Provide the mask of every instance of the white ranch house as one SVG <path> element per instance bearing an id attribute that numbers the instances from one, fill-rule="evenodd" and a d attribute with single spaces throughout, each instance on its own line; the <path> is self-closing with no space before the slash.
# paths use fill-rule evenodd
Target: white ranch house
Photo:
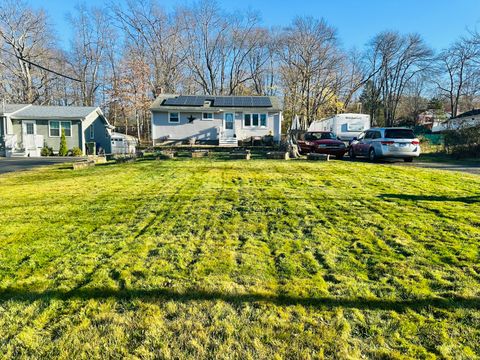
<path id="1" fill-rule="evenodd" d="M 271 135 L 276 143 L 281 140 L 282 107 L 278 98 L 265 96 L 195 96 L 166 94 L 158 97 L 151 106 L 152 118 L 152 137 L 154 145 L 169 141 L 185 141 L 193 138 L 197 143 L 215 144 L 223 146 L 237 146 L 239 140 L 259 139 Z"/>

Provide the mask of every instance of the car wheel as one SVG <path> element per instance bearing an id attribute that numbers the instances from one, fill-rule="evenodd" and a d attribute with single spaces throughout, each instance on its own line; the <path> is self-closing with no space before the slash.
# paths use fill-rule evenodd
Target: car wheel
<path id="1" fill-rule="evenodd" d="M 372 149 L 374 148 L 370 149 L 369 154 L 369 159 L 372 163 L 373 162 L 377 160 L 377 157 L 374 149 Z"/>
<path id="2" fill-rule="evenodd" d="M 336 155 L 335 158 L 340 160 L 344 158 L 344 157 L 343 153 L 342 155 Z"/>
<path id="3" fill-rule="evenodd" d="M 404 162 L 410 162 L 408 163 L 413 162 L 413 158 L 404 158 Z"/>
<path id="4" fill-rule="evenodd" d="M 348 154 L 349 154 L 350 159 L 355 160 L 356 156 L 356 155 L 352 147 L 349 150 Z"/>

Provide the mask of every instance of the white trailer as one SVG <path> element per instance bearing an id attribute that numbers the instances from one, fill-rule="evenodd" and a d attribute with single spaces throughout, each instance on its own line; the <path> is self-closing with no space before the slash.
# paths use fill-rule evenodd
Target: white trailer
<path id="1" fill-rule="evenodd" d="M 370 116 L 366 114 L 345 113 L 347 114 L 338 114 L 331 117 L 320 120 L 315 120 L 310 126 L 308 130 L 309 132 L 320 131 L 329 131 L 334 133 L 343 141 L 349 141 L 358 136 L 361 132 L 370 128 Z"/>

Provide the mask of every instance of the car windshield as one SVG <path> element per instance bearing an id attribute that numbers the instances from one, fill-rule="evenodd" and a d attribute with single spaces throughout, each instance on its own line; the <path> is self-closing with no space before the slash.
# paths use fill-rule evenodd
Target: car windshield
<path id="1" fill-rule="evenodd" d="M 386 130 L 385 131 L 385 138 L 398 139 L 414 139 L 415 137 L 414 133 L 412 130 L 406 129 L 388 129 Z"/>
<path id="2" fill-rule="evenodd" d="M 305 136 L 305 140 L 313 141 L 315 140 L 332 139 L 336 139 L 336 137 L 334 133 L 330 132 L 317 132 L 315 133 L 307 133 Z"/>

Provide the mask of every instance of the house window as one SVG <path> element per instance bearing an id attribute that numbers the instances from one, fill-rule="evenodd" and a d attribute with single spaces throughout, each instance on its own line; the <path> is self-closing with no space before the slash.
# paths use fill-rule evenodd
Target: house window
<path id="1" fill-rule="evenodd" d="M 32 123 L 26 123 L 26 134 L 29 135 L 34 135 L 35 131 L 34 130 L 34 124 Z"/>
<path id="2" fill-rule="evenodd" d="M 50 137 L 59 137 L 60 135 L 60 122 L 58 121 L 50 121 L 49 124 L 49 133 Z"/>
<path id="3" fill-rule="evenodd" d="M 251 114 L 244 114 L 244 126 L 246 127 L 250 127 L 251 125 Z"/>
<path id="4" fill-rule="evenodd" d="M 205 113 L 202 114 L 202 119 L 205 120 L 212 120 L 213 118 L 213 113 L 209 112 Z"/>
<path id="5" fill-rule="evenodd" d="M 70 137 L 72 136 L 71 127 L 71 122 L 69 121 L 62 121 L 61 124 L 61 129 L 63 129 L 66 137 Z"/>
<path id="6" fill-rule="evenodd" d="M 252 114 L 252 126 L 257 127 L 258 127 L 259 123 L 259 114 Z"/>
<path id="7" fill-rule="evenodd" d="M 89 130 L 89 135 L 90 139 L 94 139 L 95 136 L 94 131 L 94 125 L 92 125 L 94 124 L 90 125 Z"/>
<path id="8" fill-rule="evenodd" d="M 173 112 L 169 113 L 169 122 L 172 123 L 179 123 L 180 121 L 180 117 L 178 112 Z"/>
<path id="9" fill-rule="evenodd" d="M 265 127 L 267 126 L 267 115 L 265 114 L 260 114 L 260 126 Z"/>
<path id="10" fill-rule="evenodd" d="M 263 113 L 263 114 L 258 113 L 254 113 L 250 114 L 245 112 L 244 117 L 244 127 L 266 127 L 267 125 L 267 114 Z"/>
<path id="11" fill-rule="evenodd" d="M 60 137 L 63 129 L 64 132 L 66 137 L 70 137 L 72 136 L 71 121 L 49 121 L 49 136 L 52 137 Z"/>

